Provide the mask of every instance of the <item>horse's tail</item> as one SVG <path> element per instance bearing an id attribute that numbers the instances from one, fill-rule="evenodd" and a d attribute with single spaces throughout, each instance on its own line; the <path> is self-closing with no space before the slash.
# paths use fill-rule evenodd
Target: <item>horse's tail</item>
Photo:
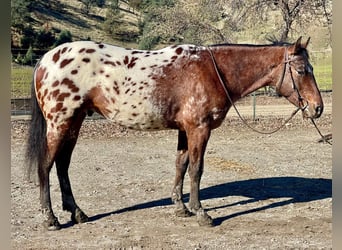
<path id="1" fill-rule="evenodd" d="M 47 148 L 46 129 L 46 122 L 42 112 L 38 104 L 35 91 L 35 82 L 33 76 L 33 80 L 31 86 L 31 118 L 29 130 L 27 146 L 26 153 L 27 164 L 26 178 L 30 181 L 36 182 L 38 179 L 38 165 L 41 165 L 46 159 Z"/>

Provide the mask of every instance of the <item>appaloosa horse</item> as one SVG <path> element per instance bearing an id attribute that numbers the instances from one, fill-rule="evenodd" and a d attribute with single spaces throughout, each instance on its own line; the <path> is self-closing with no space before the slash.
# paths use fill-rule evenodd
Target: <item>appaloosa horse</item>
<path id="1" fill-rule="evenodd" d="M 76 203 L 73 196 L 68 174 L 68 170 L 73 149 L 76 143 L 81 125 L 86 115 L 95 111 L 112 121 L 131 129 L 147 130 L 175 129 L 179 130 L 176 165 L 176 175 L 171 199 L 176 203 L 176 213 L 180 216 L 197 215 L 198 222 L 202 225 L 212 225 L 212 220 L 202 207 L 199 198 L 200 181 L 202 176 L 205 149 L 212 130 L 220 126 L 233 102 L 264 86 L 274 86 L 278 94 L 285 97 L 296 106 L 301 108 L 305 117 L 318 118 L 323 110 L 323 102 L 316 83 L 306 47 L 309 41 L 302 43 L 300 37 L 295 44 L 250 45 L 229 44 L 208 46 L 176 45 L 153 51 L 129 49 L 88 41 L 82 41 L 63 44 L 46 53 L 36 65 L 32 87 L 32 116 L 27 153 L 30 169 L 38 169 L 41 208 L 46 216 L 45 224 L 49 230 L 60 229 L 60 225 L 51 208 L 49 174 L 55 162 L 62 195 L 63 209 L 71 212 L 73 222 L 78 223 L 85 222 L 89 219 Z M 187 208 L 183 202 L 183 179 L 188 168 L 191 183 L 190 198 Z"/>

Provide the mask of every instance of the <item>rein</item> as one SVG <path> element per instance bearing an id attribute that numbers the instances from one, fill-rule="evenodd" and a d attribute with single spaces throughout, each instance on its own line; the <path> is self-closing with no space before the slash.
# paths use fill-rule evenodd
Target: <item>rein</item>
<path id="1" fill-rule="evenodd" d="M 285 126 L 296 114 L 299 110 L 303 110 L 302 111 L 306 109 L 308 104 L 307 103 L 304 107 L 300 107 L 300 103 L 302 102 L 303 98 L 302 98 L 291 74 L 291 76 L 293 84 L 294 91 L 297 91 L 297 93 L 299 97 L 299 107 L 295 110 L 292 113 L 289 118 L 284 121 L 282 125 L 275 129 L 271 131 L 261 131 L 255 128 L 248 124 L 248 123 L 241 115 L 236 106 L 232 100 L 229 94 L 229 92 L 226 85 L 223 80 L 215 59 L 211 50 L 210 47 L 207 47 L 207 51 L 208 50 L 214 66 L 215 71 L 224 90 L 227 97 L 229 101 L 232 105 L 236 112 L 238 116 L 247 127 L 256 132 L 262 134 L 271 134 L 275 133 Z M 283 82 L 285 76 L 287 64 L 291 62 L 290 61 L 288 57 L 287 49 L 285 55 L 284 67 L 282 75 L 279 81 L 276 86 L 276 90 L 278 94 Z M 311 120 L 315 127 L 318 132 L 322 138 L 323 141 L 328 143 L 332 145 L 323 135 L 318 128 L 316 124 L 312 118 L 311 119 Z"/>

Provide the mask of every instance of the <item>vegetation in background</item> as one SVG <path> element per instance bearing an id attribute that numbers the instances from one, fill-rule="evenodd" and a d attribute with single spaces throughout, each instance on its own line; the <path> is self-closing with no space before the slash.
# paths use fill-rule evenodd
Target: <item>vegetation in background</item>
<path id="1" fill-rule="evenodd" d="M 55 0 L 48 1 L 37 0 L 11 0 L 12 26 L 12 54 L 13 62 L 23 65 L 34 65 L 39 57 L 48 50 L 65 42 L 69 42 L 75 39 L 94 40 L 112 43 L 125 44 L 142 49 L 154 49 L 170 44 L 184 43 L 203 44 L 209 44 L 230 42 L 235 43 L 239 42 L 264 43 L 268 40 L 283 40 L 294 41 L 301 35 L 315 37 L 310 44 L 310 49 L 315 48 L 315 50 L 330 49 L 328 59 L 322 55 L 317 58 L 312 58 L 312 62 L 319 87 L 323 89 L 331 89 L 331 44 L 332 0 L 314 0 L 310 1 L 300 0 L 219 0 L 215 1 L 207 0 Z M 28 86 L 31 80 L 32 68 L 22 68 L 14 66 L 12 70 L 12 86 L 19 89 L 13 91 L 14 96 L 21 96 L 23 88 Z M 75 32 L 90 30 L 88 20 L 96 23 L 96 31 L 86 35 L 78 34 L 76 39 Z M 56 21 L 60 23 L 66 22 L 70 24 L 58 28 L 52 24 Z M 101 38 L 96 37 L 99 33 L 104 34 Z M 28 83 L 19 84 L 23 80 Z"/>

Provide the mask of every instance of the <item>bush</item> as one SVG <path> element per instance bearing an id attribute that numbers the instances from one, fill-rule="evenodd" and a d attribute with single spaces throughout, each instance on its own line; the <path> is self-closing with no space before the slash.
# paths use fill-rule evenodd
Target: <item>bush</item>
<path id="1" fill-rule="evenodd" d="M 72 42 L 72 36 L 71 32 L 67 30 L 63 30 L 59 35 L 54 44 L 54 48 L 55 47 L 61 44 L 68 42 Z"/>

